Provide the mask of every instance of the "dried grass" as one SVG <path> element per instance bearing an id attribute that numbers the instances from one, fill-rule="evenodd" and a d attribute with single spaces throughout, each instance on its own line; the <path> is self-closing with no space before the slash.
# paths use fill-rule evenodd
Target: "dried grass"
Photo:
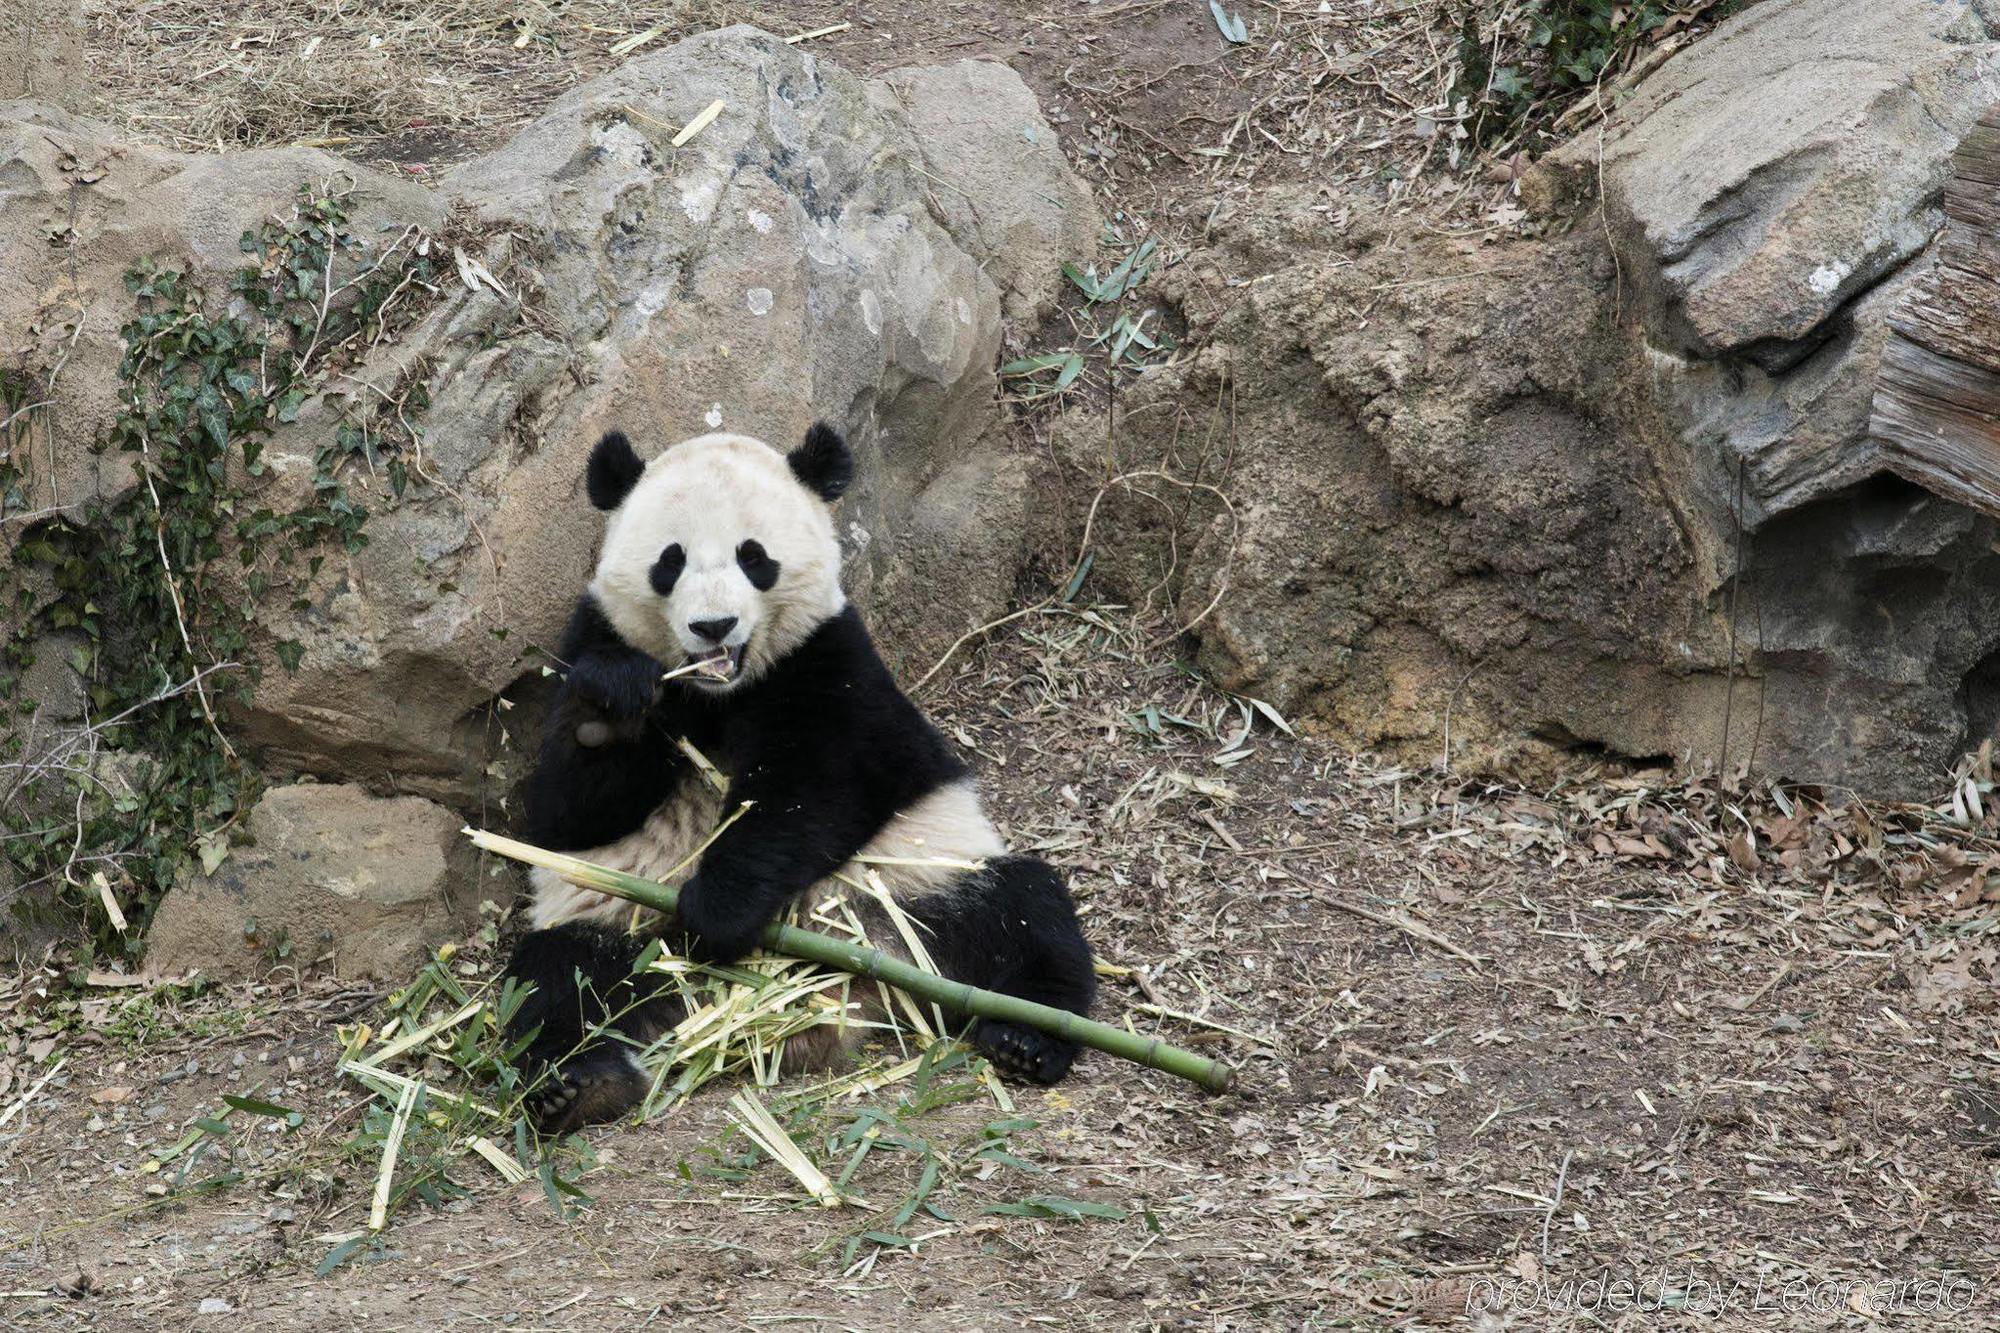
<path id="1" fill-rule="evenodd" d="M 99 0 L 87 9 L 93 71 L 105 112 L 141 137 L 195 150 L 306 143 L 407 160 L 448 159 L 494 141 L 539 112 L 559 93 L 631 56 L 697 32 L 763 18 L 758 7 L 733 0 L 678 0 L 637 7 L 598 0 L 399 4 L 386 0 L 328 6 L 299 0 L 264 0 L 228 10 L 200 0 L 158 0 L 126 6 Z"/>

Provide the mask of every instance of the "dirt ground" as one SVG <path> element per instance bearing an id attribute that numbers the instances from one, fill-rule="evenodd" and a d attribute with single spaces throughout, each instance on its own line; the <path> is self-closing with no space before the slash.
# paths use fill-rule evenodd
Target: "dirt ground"
<path id="1" fill-rule="evenodd" d="M 1117 608 L 1028 614 L 956 660 L 924 702 L 973 758 L 1005 829 L 1069 873 L 1107 973 L 1100 1016 L 1231 1061 L 1238 1087 L 1220 1097 L 1095 1054 L 1059 1089 L 1015 1092 L 1019 1166 L 993 1171 L 956 1149 L 942 1215 L 911 1223 L 915 1246 L 844 1248 L 873 1218 L 810 1206 L 770 1163 L 739 1179 L 709 1170 L 729 1128 L 719 1088 L 659 1124 L 596 1129 L 576 1180 L 591 1202 L 560 1217 L 538 1182 L 510 1186 L 472 1161 L 452 1175 L 465 1193 L 400 1208 L 381 1248 L 317 1277 L 338 1239 L 366 1226 L 375 1161 L 344 1154 L 370 1099 L 336 1074 L 335 1025 L 376 1017 L 382 997 L 310 977 L 188 995 L 34 974 L 0 980 L 0 1328 L 1158 1327 L 1163 1328 L 2000 1328 L 2000 892 L 1985 881 L 2000 842 L 1989 805 L 1881 808 L 1809 791 L 1673 786 L 1660 774 L 1586 774 L 1551 791 L 1526 792 L 1343 754 L 1201 684 Z M 1256 41 L 1230 50 L 1201 3 L 884 3 L 762 5 L 780 32 L 847 22 L 812 48 L 860 72 L 963 55 L 1006 59 L 1034 85 L 1116 225 L 1196 238 L 1216 209 L 1274 181 L 1369 197 L 1421 225 L 1481 226 L 1505 183 L 1416 177 L 1449 38 L 1432 8 L 1358 0 L 1246 2 Z M 742 16 L 726 5 L 246 6 L 219 19 L 205 0 L 88 7 L 106 101 L 135 129 L 182 147 L 312 140 L 416 175 L 503 135 L 635 35 Z M 253 1094 L 299 1112 L 299 1125 L 237 1119 L 232 1157 L 147 1171 L 227 1095 Z M 299 97 L 283 63 L 335 45 L 347 82 Z M 975 1143 L 994 1106 L 967 1103 L 927 1117 L 940 1142 Z M 1123 1216 L 1059 1218 L 981 1212 L 1029 1197 L 1077 1199 Z M 472 945 L 460 963 L 490 974 L 500 947 Z"/>
<path id="2" fill-rule="evenodd" d="M 927 1239 L 856 1266 L 839 1249 L 862 1220 L 810 1206 L 771 1164 L 733 1183 L 682 1172 L 728 1125 L 714 1087 L 665 1122 L 592 1132 L 591 1206 L 564 1222 L 534 1182 L 512 1188 L 469 1164 L 464 1197 L 401 1209 L 380 1255 L 315 1278 L 330 1241 L 365 1222 L 374 1166 L 338 1156 L 364 1098 L 334 1076 L 333 1023 L 369 1014 L 377 996 L 285 981 L 180 1000 L 108 987 L 69 993 L 35 977 L 1 995 L 14 1049 L 37 1045 L 62 1067 L 37 1091 L 0 1096 L 0 1189 L 0 1322 L 12 1327 L 634 1327 L 657 1326 L 1370 1328 L 2000 1326 L 2000 1040 L 1994 1001 L 1996 908 L 1978 866 L 1995 845 L 1990 819 L 1965 828 L 1934 812 L 1829 805 L 1813 792 L 1730 796 L 1629 775 L 1530 794 L 1371 765 L 1303 739 L 1191 679 L 1106 610 L 1030 616 L 966 659 L 930 706 L 977 761 L 1010 835 L 1068 869 L 1108 975 L 1102 1013 L 1232 1061 L 1239 1087 L 1220 1097 L 1098 1055 L 1056 1090 L 1017 1092 L 1017 1152 L 1047 1175 L 965 1173 Z M 142 1167 L 229 1092 L 251 1092 L 304 1113 L 302 1127 L 242 1131 L 235 1184 L 169 1197 Z M 1123 1220 L 980 1215 L 1023 1191 L 1113 1205 Z"/>

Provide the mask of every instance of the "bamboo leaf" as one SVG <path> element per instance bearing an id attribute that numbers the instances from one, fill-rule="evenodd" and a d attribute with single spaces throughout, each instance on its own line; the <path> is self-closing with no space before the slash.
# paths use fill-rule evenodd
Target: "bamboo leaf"
<path id="1" fill-rule="evenodd" d="M 315 1276 L 324 1278 L 355 1256 L 370 1239 L 368 1233 L 360 1233 L 340 1243 L 316 1267 Z"/>
<path id="2" fill-rule="evenodd" d="M 1130 1215 L 1125 1210 L 1114 1205 L 1043 1195 L 1029 1197 L 1018 1202 L 993 1205 L 983 1209 L 983 1213 L 1064 1220 L 1079 1220 L 1085 1218 L 1098 1218 L 1110 1220 L 1123 1220 Z"/>

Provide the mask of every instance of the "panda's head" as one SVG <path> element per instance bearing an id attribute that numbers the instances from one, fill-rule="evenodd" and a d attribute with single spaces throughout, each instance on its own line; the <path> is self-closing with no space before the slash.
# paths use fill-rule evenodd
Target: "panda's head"
<path id="1" fill-rule="evenodd" d="M 709 691 L 726 692 L 758 677 L 846 604 L 839 582 L 840 551 L 829 507 L 852 480 L 853 460 L 843 438 L 824 424 L 812 427 L 801 446 L 786 454 L 747 436 L 719 433 L 688 439 L 643 464 L 622 433 L 607 434 L 593 450 L 586 477 L 591 502 L 610 516 L 590 592 L 621 637 L 670 669 L 696 663 L 700 669 L 680 679 Z"/>

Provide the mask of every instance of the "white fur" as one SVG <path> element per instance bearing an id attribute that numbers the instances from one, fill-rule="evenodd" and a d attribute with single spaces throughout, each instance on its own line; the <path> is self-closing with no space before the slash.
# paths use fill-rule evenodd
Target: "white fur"
<path id="1" fill-rule="evenodd" d="M 689 865 L 674 874 L 668 874 L 714 830 L 723 812 L 723 798 L 706 782 L 689 773 L 677 793 L 654 811 L 640 828 L 613 843 L 579 853 L 582 859 L 678 888 L 691 878 L 697 866 Z M 642 920 L 655 915 L 630 903 L 573 885 L 551 872 L 538 867 L 530 873 L 534 891 L 529 924 L 537 930 L 574 920 L 616 923 L 625 921 L 637 910 Z"/>
<path id="2" fill-rule="evenodd" d="M 866 857 L 885 857 L 917 862 L 978 862 L 1006 854 L 1005 843 L 986 816 L 972 779 L 941 787 L 890 820 L 837 875 L 817 884 L 808 895 L 809 906 L 848 890 L 839 877 L 857 881 L 872 869 L 900 902 L 948 889 L 966 873 L 956 866 L 933 864 L 871 864 Z M 689 866 L 669 878 L 668 874 L 719 822 L 727 801 L 705 783 L 689 776 L 682 791 L 659 808 L 641 828 L 612 844 L 580 853 L 582 859 L 680 887 L 699 866 Z M 550 872 L 536 869 L 531 876 L 535 891 L 529 923 L 537 930 L 572 920 L 623 923 L 637 910 L 643 922 L 652 915 L 626 902 L 568 884 Z M 884 939 L 874 942 L 887 948 L 894 942 Z"/>
<path id="3" fill-rule="evenodd" d="M 710 646 L 688 629 L 689 622 L 734 615 L 739 623 L 724 642 L 744 646 L 743 668 L 733 685 L 756 678 L 846 605 L 839 583 L 839 547 L 828 505 L 796 479 L 784 454 L 747 436 L 717 433 L 679 443 L 653 459 L 609 521 L 591 592 L 622 638 L 672 668 Z M 946 862 L 978 862 L 1005 854 L 1005 844 L 987 817 L 970 779 L 938 789 L 892 818 L 847 866 L 808 893 L 808 907 L 847 890 L 838 877 L 859 881 L 871 869 L 895 897 L 906 899 L 952 888 L 967 872 Z M 692 775 L 639 829 L 612 844 L 580 853 L 584 859 L 680 887 L 698 866 L 670 873 L 717 826 L 727 801 Z M 531 923 L 538 929 L 573 920 L 625 923 L 636 910 L 628 903 L 567 884 L 547 871 L 535 870 Z M 762 593 L 751 584 L 735 559 L 738 545 L 753 537 L 780 566 L 775 586 Z M 653 592 L 649 572 L 667 546 L 679 543 L 687 561 L 668 597 Z M 867 857 L 895 858 L 871 865 Z"/>
<path id="4" fill-rule="evenodd" d="M 671 668 L 700 655 L 711 646 L 689 629 L 690 622 L 734 616 L 738 623 L 723 642 L 743 649 L 742 671 L 727 689 L 756 678 L 846 605 L 839 583 L 840 551 L 828 505 L 796 479 L 784 454 L 751 437 L 718 432 L 672 446 L 651 462 L 609 521 L 591 592 L 621 637 Z M 755 589 L 737 562 L 737 549 L 745 539 L 756 539 L 779 567 L 776 585 L 766 592 Z M 664 550 L 677 543 L 685 554 L 685 566 L 666 599 L 653 592 L 649 572 Z"/>

